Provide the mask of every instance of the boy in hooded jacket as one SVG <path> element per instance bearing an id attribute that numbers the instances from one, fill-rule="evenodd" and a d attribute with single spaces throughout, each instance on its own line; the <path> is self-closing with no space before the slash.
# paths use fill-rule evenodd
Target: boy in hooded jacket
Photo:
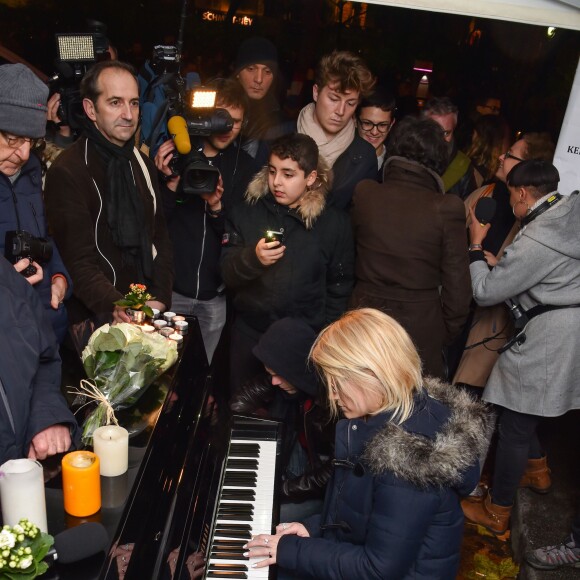
<path id="1" fill-rule="evenodd" d="M 354 246 L 348 214 L 326 204 L 330 183 L 329 169 L 318 153 L 318 147 L 312 138 L 301 134 L 290 134 L 277 139 L 272 146 L 268 165 L 261 170 L 251 182 L 245 196 L 245 203 L 233 208 L 226 223 L 226 232 L 223 239 L 222 274 L 226 286 L 233 292 L 234 316 L 230 354 L 231 370 L 230 388 L 234 394 L 244 381 L 261 371 L 262 364 L 251 352 L 260 337 L 274 321 L 289 316 L 305 319 L 316 332 L 345 312 L 352 289 L 354 272 Z"/>

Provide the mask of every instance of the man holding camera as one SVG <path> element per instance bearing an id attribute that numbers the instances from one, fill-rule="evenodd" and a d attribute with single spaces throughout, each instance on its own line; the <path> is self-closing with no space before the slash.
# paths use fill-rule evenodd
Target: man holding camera
<path id="1" fill-rule="evenodd" d="M 32 151 L 45 134 L 48 88 L 32 71 L 22 64 L 7 64 L 0 67 L 0 216 L 0 251 L 27 279 L 34 286 L 47 313 L 55 333 L 60 341 L 64 338 L 68 325 L 66 311 L 62 303 L 72 292 L 71 282 L 56 246 L 48 236 L 42 194 L 41 159 Z"/>
<path id="2" fill-rule="evenodd" d="M 51 167 L 46 177 L 46 201 L 49 220 L 75 286 L 73 296 L 67 305 L 72 325 L 89 320 L 97 324 L 112 319 L 117 322 L 126 322 L 130 320 L 124 308 L 113 305 L 127 293 L 131 283 L 143 283 L 156 299 L 149 301 L 148 306 L 162 310 L 170 304 L 172 280 L 171 248 L 159 195 L 156 172 L 151 162 L 134 147 L 134 139 L 139 117 L 139 94 L 136 76 L 132 67 L 119 61 L 105 61 L 96 64 L 88 70 L 81 83 L 81 94 L 87 119 L 84 136 L 61 154 Z"/>
<path id="3" fill-rule="evenodd" d="M 258 169 L 253 159 L 240 147 L 238 138 L 245 122 L 247 100 L 243 90 L 235 80 L 221 79 L 206 87 L 216 89 L 216 107 L 226 110 L 232 118 L 233 126 L 229 132 L 202 137 L 193 143 L 193 150 L 203 153 L 209 166 L 219 169 L 219 177 L 215 191 L 203 193 L 188 193 L 183 190 L 183 180 L 181 175 L 175 175 L 171 167 L 175 149 L 173 141 L 169 140 L 161 145 L 155 159 L 157 168 L 166 179 L 166 185 L 164 193 L 166 214 L 173 246 L 175 273 L 172 300 L 172 309 L 180 313 L 195 315 L 198 319 L 202 333 L 208 361 L 211 362 L 226 320 L 226 302 L 219 264 L 226 213 L 233 205 L 242 201 L 249 182 Z"/>

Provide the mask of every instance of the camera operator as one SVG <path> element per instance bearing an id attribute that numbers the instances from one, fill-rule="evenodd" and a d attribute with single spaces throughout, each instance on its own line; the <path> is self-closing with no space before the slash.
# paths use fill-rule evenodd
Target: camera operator
<path id="1" fill-rule="evenodd" d="M 234 123 L 230 132 L 200 138 L 192 145 L 205 155 L 209 164 L 219 169 L 220 175 L 216 191 L 199 195 L 183 193 L 180 184 L 181 176 L 173 176 L 171 165 L 175 148 L 173 141 L 169 140 L 162 144 L 155 158 L 156 166 L 167 179 L 164 189 L 165 211 L 173 244 L 175 275 L 172 298 L 172 308 L 178 312 L 195 315 L 199 320 L 208 359 L 210 363 L 226 320 L 226 303 L 219 265 L 226 212 L 235 204 L 242 201 L 249 182 L 258 169 L 254 161 L 239 145 L 239 140 L 245 120 L 247 101 L 243 91 L 236 81 L 220 79 L 208 87 L 216 90 L 216 107 L 224 109 L 231 115 Z"/>
<path id="2" fill-rule="evenodd" d="M 60 155 L 51 167 L 46 177 L 46 200 L 48 217 L 75 285 L 73 296 L 67 305 L 72 324 L 99 323 L 112 316 L 117 323 L 130 321 L 125 309 L 113 304 L 127 293 L 131 283 L 144 283 L 156 300 L 147 302 L 149 306 L 162 310 L 170 303 L 172 280 L 171 250 L 157 186 L 157 175 L 152 163 L 133 146 L 139 115 L 139 97 L 137 81 L 132 67 L 119 61 L 103 61 L 91 67 L 82 80 L 81 91 L 86 119 L 85 134 Z"/>
<path id="3" fill-rule="evenodd" d="M 0 216 L 0 251 L 13 263 L 16 270 L 23 273 L 39 294 L 41 302 L 47 311 L 50 321 L 59 341 L 65 337 L 68 324 L 66 311 L 62 304 L 64 299 L 70 296 L 72 289 L 70 279 L 55 244 L 48 238 L 42 193 L 40 160 L 33 152 L 36 142 L 45 135 L 48 88 L 32 71 L 22 64 L 0 65 Z"/>

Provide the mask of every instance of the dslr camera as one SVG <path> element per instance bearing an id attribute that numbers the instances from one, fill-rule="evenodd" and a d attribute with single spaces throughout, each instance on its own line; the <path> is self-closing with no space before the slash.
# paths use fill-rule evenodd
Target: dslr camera
<path id="1" fill-rule="evenodd" d="M 22 230 L 18 231 L 10 231 L 6 232 L 5 243 L 5 258 L 14 264 L 22 259 L 27 259 L 41 263 L 46 263 L 51 259 L 53 252 L 53 248 L 51 242 L 43 238 L 36 237 L 25 231 Z M 36 273 L 36 269 L 31 263 L 26 269 L 21 272 L 25 277 L 30 277 Z"/>

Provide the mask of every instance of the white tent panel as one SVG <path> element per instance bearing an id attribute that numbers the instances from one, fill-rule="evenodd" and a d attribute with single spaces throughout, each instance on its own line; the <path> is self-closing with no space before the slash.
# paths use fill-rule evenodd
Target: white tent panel
<path id="1" fill-rule="evenodd" d="M 580 30 L 580 0 L 506 0 L 502 1 L 494 0 L 364 0 L 368 3 L 422 10 L 457 14 L 518 22 L 528 24 Z"/>

